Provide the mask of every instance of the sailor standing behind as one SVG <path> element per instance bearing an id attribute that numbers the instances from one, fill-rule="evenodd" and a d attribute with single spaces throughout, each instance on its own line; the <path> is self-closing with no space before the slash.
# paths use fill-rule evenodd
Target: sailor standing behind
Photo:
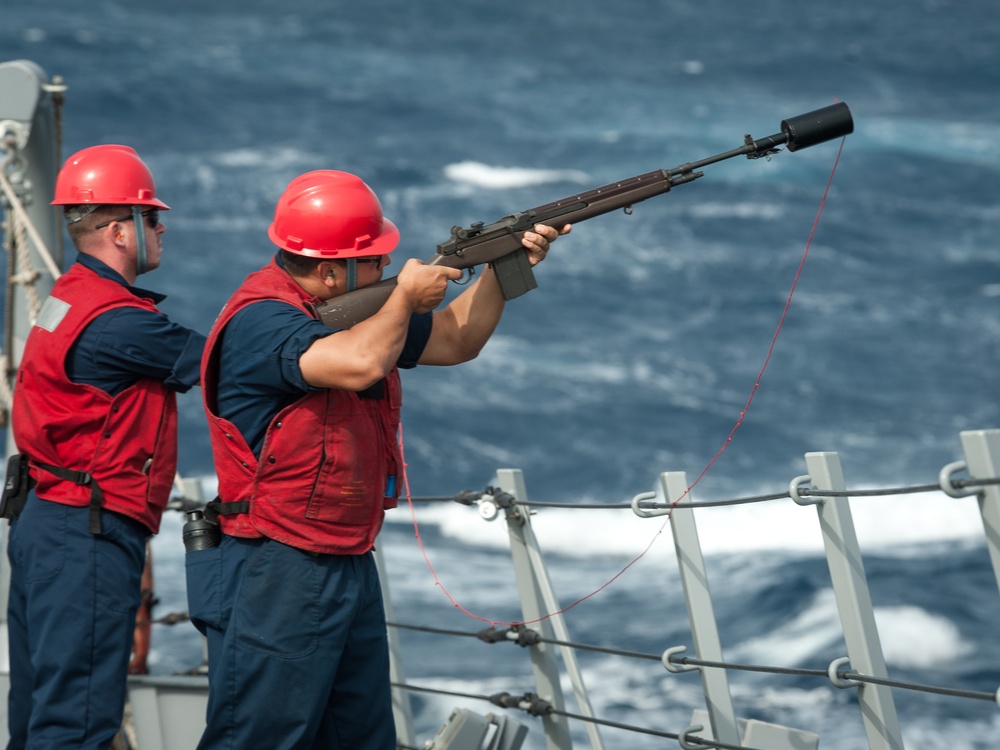
<path id="1" fill-rule="evenodd" d="M 34 490 L 8 500 L 5 516 L 11 518 L 8 552 L 12 569 L 8 612 L 10 640 L 9 748 L 108 748 L 121 726 L 130 653 L 148 537 L 156 532 L 175 477 L 177 449 L 177 394 L 197 385 L 204 336 L 170 321 L 156 307 L 164 296 L 134 287 L 137 276 L 160 266 L 164 231 L 158 212 L 170 208 L 157 198 L 152 174 L 133 149 L 115 144 L 86 148 L 68 159 L 57 178 L 54 205 L 63 206 L 70 237 L 79 253 L 75 264 L 58 279 L 28 337 L 18 374 L 12 411 L 14 438 Z"/>

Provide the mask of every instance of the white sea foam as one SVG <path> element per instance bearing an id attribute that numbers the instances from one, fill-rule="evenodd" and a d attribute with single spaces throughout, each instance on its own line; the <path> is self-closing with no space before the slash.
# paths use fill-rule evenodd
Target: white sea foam
<path id="1" fill-rule="evenodd" d="M 875 608 L 875 618 L 879 629 L 883 652 L 887 663 L 901 667 L 927 669 L 944 664 L 969 654 L 974 650 L 973 645 L 964 640 L 957 626 L 949 619 L 914 606 Z"/>
<path id="2" fill-rule="evenodd" d="M 575 510 L 552 508 L 539 508 L 531 517 L 531 525 L 543 552 L 588 559 L 600 556 L 637 555 L 653 542 L 664 525 L 662 521 L 641 519 L 628 510 Z M 510 545 L 508 532 L 502 516 L 491 522 L 484 521 L 475 509 L 455 504 L 417 507 L 416 516 L 418 525 L 434 524 L 444 536 L 488 549 L 508 549 Z M 412 524 L 412 519 L 408 510 L 402 509 L 386 515 L 389 523 Z"/>
<path id="3" fill-rule="evenodd" d="M 270 170 L 274 170 L 301 165 L 308 164 L 314 156 L 303 149 L 284 147 L 282 148 L 239 148 L 226 151 L 220 151 L 215 154 L 214 160 L 219 166 L 230 169 L 243 168 L 257 168 L 264 167 Z"/>
<path id="4" fill-rule="evenodd" d="M 697 203 L 689 208 L 690 215 L 701 219 L 720 219 L 727 218 L 769 220 L 780 219 L 786 215 L 787 210 L 783 205 L 759 203 L 745 201 L 733 203 L 715 203 L 711 202 Z"/>
<path id="5" fill-rule="evenodd" d="M 463 161 L 448 165 L 444 169 L 444 176 L 451 181 L 480 188 L 495 189 L 505 189 L 557 182 L 588 183 L 587 173 L 575 170 L 552 170 L 516 167 L 491 166 L 477 161 Z"/>
<path id="6" fill-rule="evenodd" d="M 915 606 L 875 607 L 874 613 L 885 661 L 891 666 L 922 669 L 933 668 L 967 655 L 973 651 L 973 646 L 963 639 L 958 628 L 951 620 Z M 843 642 L 834 592 L 829 588 L 818 591 L 810 605 L 792 620 L 764 636 L 748 640 L 731 649 L 728 654 L 730 658 L 782 665 L 806 663 L 817 653 L 827 652 Z"/>
<path id="7" fill-rule="evenodd" d="M 745 641 L 728 650 L 728 656 L 733 659 L 788 666 L 805 663 L 815 654 L 829 650 L 832 645 L 842 642 L 842 632 L 840 628 L 835 597 L 832 589 L 825 589 L 818 592 L 809 606 L 802 611 L 794 618 L 766 635 Z"/>

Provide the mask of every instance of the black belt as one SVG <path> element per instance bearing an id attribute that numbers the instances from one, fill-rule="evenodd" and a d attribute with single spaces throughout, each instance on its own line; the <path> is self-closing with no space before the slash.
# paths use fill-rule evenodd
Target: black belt
<path id="1" fill-rule="evenodd" d="M 35 465 L 47 471 L 57 477 L 80 486 L 90 486 L 91 492 L 89 507 L 89 530 L 91 534 L 101 535 L 101 523 L 100 512 L 103 501 L 103 493 L 98 484 L 88 472 L 68 469 L 35 461 Z"/>
<path id="2" fill-rule="evenodd" d="M 225 515 L 236 515 L 249 512 L 250 508 L 249 501 L 224 502 L 217 496 L 214 500 L 206 504 L 204 511 L 204 518 L 213 523 L 218 523 L 218 517 Z"/>

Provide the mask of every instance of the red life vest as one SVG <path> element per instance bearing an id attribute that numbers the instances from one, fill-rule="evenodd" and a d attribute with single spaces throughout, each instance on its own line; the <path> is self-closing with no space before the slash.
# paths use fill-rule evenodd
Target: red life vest
<path id="1" fill-rule="evenodd" d="M 202 363 L 202 384 L 221 501 L 219 521 L 223 533 L 241 537 L 267 537 L 300 549 L 327 554 L 361 554 L 371 549 L 383 523 L 385 509 L 395 507 L 402 461 L 396 438 L 400 420 L 401 396 L 400 378 L 395 368 L 387 375 L 384 399 L 363 398 L 351 390 L 326 389 L 310 392 L 275 415 L 268 425 L 258 460 L 234 424 L 218 415 L 216 407 L 220 334 L 232 316 L 249 304 L 267 299 L 286 302 L 316 318 L 313 305 L 320 301 L 301 288 L 274 260 L 248 277 L 223 308 L 210 333 Z"/>
<path id="2" fill-rule="evenodd" d="M 44 464 L 60 469 L 88 473 L 103 495 L 101 507 L 139 520 L 155 534 L 174 481 L 177 461 L 177 410 L 175 393 L 155 379 L 141 379 L 115 396 L 93 386 L 71 382 L 65 369 L 68 352 L 86 326 L 100 314 L 119 307 L 134 307 L 159 312 L 152 301 L 134 295 L 125 287 L 77 263 L 57 281 L 27 339 L 17 378 L 12 411 L 14 438 L 19 451 L 28 455 L 38 497 L 72 506 L 87 506 L 91 501 L 93 485 L 80 485 L 40 467 Z"/>

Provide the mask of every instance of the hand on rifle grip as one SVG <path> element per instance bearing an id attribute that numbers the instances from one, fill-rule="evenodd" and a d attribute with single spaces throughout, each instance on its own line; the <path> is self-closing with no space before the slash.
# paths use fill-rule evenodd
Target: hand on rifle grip
<path id="1" fill-rule="evenodd" d="M 463 274 L 462 270 L 438 265 L 428 265 L 417 259 L 410 259 L 404 265 L 397 277 L 397 287 L 407 294 L 411 302 L 413 312 L 420 313 L 430 312 L 438 307 L 445 297 L 448 280 L 460 280 Z"/>

